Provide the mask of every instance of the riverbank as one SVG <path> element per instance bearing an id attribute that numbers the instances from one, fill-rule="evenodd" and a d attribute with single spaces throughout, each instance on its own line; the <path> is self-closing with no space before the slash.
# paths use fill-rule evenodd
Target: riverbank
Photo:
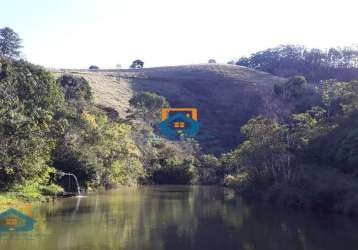
<path id="1" fill-rule="evenodd" d="M 34 196 L 27 194 L 25 194 L 10 192 L 8 193 L 0 193 L 0 204 L 9 204 L 19 202 L 30 202 L 28 203 L 37 202 L 45 202 L 53 200 L 59 198 L 64 197 L 66 196 L 58 195 L 38 195 Z"/>

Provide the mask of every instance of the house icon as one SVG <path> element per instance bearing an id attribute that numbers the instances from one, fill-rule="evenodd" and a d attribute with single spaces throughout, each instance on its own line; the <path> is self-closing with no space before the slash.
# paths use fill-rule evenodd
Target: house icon
<path id="1" fill-rule="evenodd" d="M 0 233 L 5 232 L 18 232 L 31 231 L 33 228 L 34 223 L 35 225 L 35 220 L 29 216 L 16 209 L 12 208 L 9 208 L 0 214 Z"/>
<path id="2" fill-rule="evenodd" d="M 167 137 L 171 139 L 179 139 L 183 137 L 184 136 L 188 137 L 192 137 L 196 135 L 198 133 L 199 127 L 199 123 L 198 121 L 193 119 L 188 115 L 182 112 L 178 112 L 170 116 L 159 124 L 160 132 Z"/>

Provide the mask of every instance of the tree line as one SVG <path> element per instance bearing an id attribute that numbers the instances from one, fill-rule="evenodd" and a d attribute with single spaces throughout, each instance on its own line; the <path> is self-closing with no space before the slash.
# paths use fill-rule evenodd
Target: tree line
<path id="1" fill-rule="evenodd" d="M 284 45 L 268 49 L 254 53 L 248 57 L 241 57 L 235 64 L 267 72 L 276 75 L 286 77 L 297 75 L 302 75 L 310 82 L 318 82 L 321 80 L 335 79 L 339 81 L 350 81 L 358 78 L 358 47 L 356 46 L 337 48 L 331 48 L 327 50 L 313 49 L 309 49 L 299 45 Z"/>

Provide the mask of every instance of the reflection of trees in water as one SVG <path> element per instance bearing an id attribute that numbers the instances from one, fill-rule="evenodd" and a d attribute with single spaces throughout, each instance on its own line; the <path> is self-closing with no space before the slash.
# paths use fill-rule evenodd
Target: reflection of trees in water
<path id="1" fill-rule="evenodd" d="M 342 243 L 345 250 L 357 249 L 357 226 L 346 218 L 323 216 L 298 215 L 295 211 L 285 213 L 264 207 L 251 208 L 243 203 L 241 199 L 232 196 L 223 189 L 215 187 L 183 187 L 171 186 L 155 187 L 125 188 L 115 192 L 81 199 L 79 204 L 77 199 L 70 198 L 47 204 L 34 215 L 39 218 L 41 231 L 50 235 L 46 239 L 33 240 L 27 244 L 34 249 L 40 246 L 44 249 L 116 249 L 144 249 L 167 250 L 213 249 L 274 250 L 299 250 L 342 249 Z M 20 246 L 6 249 L 22 249 Z"/>
<path id="2" fill-rule="evenodd" d="M 230 200 L 225 200 L 222 191 L 218 192 L 214 189 L 195 189 L 187 198 L 188 202 L 169 209 L 162 209 L 164 217 L 169 216 L 167 225 L 162 230 L 160 234 L 153 233 L 149 240 L 155 235 L 159 241 L 163 243 L 163 249 L 169 250 L 182 249 L 220 249 L 285 250 L 290 249 L 295 250 L 342 249 L 343 244 L 345 249 L 357 249 L 358 240 L 355 236 L 358 232 L 355 224 L 348 218 L 328 215 L 320 216 L 316 214 L 302 214 L 297 211 L 281 211 L 268 207 L 248 207 L 238 197 Z M 176 216 L 170 217 L 172 211 Z"/>
<path id="3" fill-rule="evenodd" d="M 357 233 L 357 222 L 353 222 L 350 218 L 340 216 L 326 215 L 309 214 L 291 210 L 281 211 L 268 206 L 261 207 L 256 206 L 246 210 L 248 213 L 242 213 L 241 223 L 235 225 L 237 241 L 241 242 L 242 249 L 269 250 L 283 250 L 287 249 L 308 250 L 318 250 L 323 249 L 327 250 L 344 249 L 357 249 L 358 244 Z M 227 206 L 229 211 L 225 219 L 226 224 L 231 224 L 238 215 L 236 211 L 238 208 L 234 205 L 237 201 Z M 226 248 L 230 250 L 236 248 Z"/>

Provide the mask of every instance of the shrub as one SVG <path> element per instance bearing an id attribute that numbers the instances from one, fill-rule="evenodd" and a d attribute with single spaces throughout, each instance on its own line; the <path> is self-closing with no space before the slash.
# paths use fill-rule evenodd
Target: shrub
<path id="1" fill-rule="evenodd" d="M 61 187 L 55 184 L 50 184 L 50 185 L 42 187 L 41 191 L 43 195 L 52 196 L 54 196 L 64 192 L 64 189 Z"/>

